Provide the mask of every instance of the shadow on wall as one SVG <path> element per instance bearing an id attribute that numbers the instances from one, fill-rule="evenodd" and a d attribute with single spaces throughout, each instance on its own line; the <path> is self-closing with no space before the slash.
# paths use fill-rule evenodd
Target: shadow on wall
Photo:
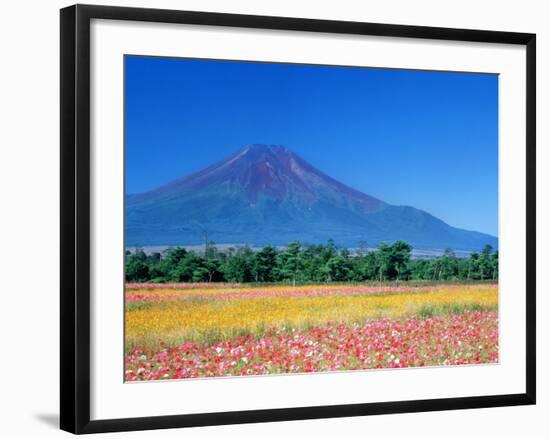
<path id="1" fill-rule="evenodd" d="M 59 429 L 59 415 L 57 414 L 53 414 L 49 413 L 51 414 L 34 414 L 34 418 L 38 420 L 47 426 L 54 429 Z"/>

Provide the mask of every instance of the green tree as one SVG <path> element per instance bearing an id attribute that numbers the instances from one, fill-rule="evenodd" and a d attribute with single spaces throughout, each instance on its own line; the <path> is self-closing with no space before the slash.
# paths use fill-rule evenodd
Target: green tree
<path id="1" fill-rule="evenodd" d="M 201 282 L 210 281 L 209 278 L 209 273 L 207 268 L 203 266 L 199 265 L 197 265 L 193 270 L 192 274 L 192 278 L 193 282 Z"/>
<path id="2" fill-rule="evenodd" d="M 467 261 L 467 280 L 477 280 L 481 279 L 481 273 L 479 263 L 480 255 L 476 252 L 472 252 L 469 257 Z"/>
<path id="3" fill-rule="evenodd" d="M 321 271 L 321 266 L 323 265 L 323 261 L 321 257 L 324 247 L 323 245 L 311 245 L 304 248 L 302 252 L 302 257 L 304 264 L 302 271 L 303 279 L 306 281 L 316 282 L 320 282 L 325 280 L 324 275 Z"/>
<path id="4" fill-rule="evenodd" d="M 386 279 L 390 277 L 392 273 L 391 254 L 391 247 L 386 244 L 387 243 L 382 242 L 378 247 L 376 253 L 376 264 L 378 276 L 378 280 L 381 282 Z"/>
<path id="5" fill-rule="evenodd" d="M 297 241 L 292 241 L 283 252 L 279 253 L 277 263 L 278 261 L 278 268 L 282 278 L 286 280 L 291 280 L 294 287 L 304 265 L 301 253 L 301 244 Z"/>
<path id="6" fill-rule="evenodd" d="M 213 242 L 209 242 L 205 250 L 203 260 L 203 267 L 206 273 L 205 277 L 208 282 L 212 282 L 217 280 L 221 280 L 222 275 L 221 270 L 222 261 L 219 253 Z"/>
<path id="7" fill-rule="evenodd" d="M 196 281 L 196 273 L 198 268 L 202 266 L 202 258 L 193 252 L 187 252 L 184 258 L 179 261 L 176 267 L 172 270 L 170 274 L 173 281 L 178 282 L 187 282 Z"/>
<path id="8" fill-rule="evenodd" d="M 149 280 L 149 268 L 147 264 L 143 261 L 133 255 L 128 257 L 125 266 L 125 277 L 126 281 L 133 282 L 143 282 Z"/>
<path id="9" fill-rule="evenodd" d="M 458 277 L 458 267 L 457 258 L 451 248 L 447 248 L 441 258 L 440 276 L 439 279 L 446 280 L 456 278 Z"/>
<path id="10" fill-rule="evenodd" d="M 161 255 L 161 260 L 155 267 L 155 277 L 159 278 L 166 282 L 178 281 L 179 275 L 179 270 L 177 268 L 180 263 L 186 256 L 189 252 L 184 248 L 177 247 L 168 249 Z"/>
<path id="11" fill-rule="evenodd" d="M 431 279 L 431 272 L 430 261 L 426 259 L 415 259 L 409 261 L 409 270 L 413 279 L 423 280 L 427 280 Z"/>
<path id="12" fill-rule="evenodd" d="M 258 251 L 254 256 L 252 264 L 252 273 L 254 277 L 256 282 L 274 282 L 274 276 L 273 272 L 275 267 L 276 262 L 277 252 L 275 248 L 271 246 L 267 246 Z"/>
<path id="13" fill-rule="evenodd" d="M 409 244 L 401 240 L 399 240 L 392 245 L 390 249 L 390 268 L 391 278 L 402 279 L 407 279 L 407 266 L 410 259 L 412 248 Z"/>
<path id="14" fill-rule="evenodd" d="M 484 280 L 487 279 L 492 279 L 493 275 L 493 269 L 491 261 L 491 254 L 493 250 L 492 246 L 487 244 L 484 247 L 479 257 L 478 263 L 480 276 L 480 279 Z"/>
<path id="15" fill-rule="evenodd" d="M 222 269 L 226 280 L 233 282 L 252 282 L 254 279 L 252 272 L 252 263 L 254 255 L 252 250 L 248 247 L 239 248 L 236 252 L 232 251 L 227 257 L 226 261 Z"/>
<path id="16" fill-rule="evenodd" d="M 338 282 L 350 280 L 351 269 L 349 261 L 347 258 L 341 255 L 333 255 L 321 268 L 322 272 L 325 274 L 327 281 L 334 281 Z"/>

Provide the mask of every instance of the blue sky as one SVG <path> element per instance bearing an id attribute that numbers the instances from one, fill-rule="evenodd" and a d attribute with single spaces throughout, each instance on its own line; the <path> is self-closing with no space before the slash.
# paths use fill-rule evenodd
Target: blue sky
<path id="1" fill-rule="evenodd" d="M 413 206 L 425 210 L 454 226 L 498 235 L 498 75 L 459 73 L 199 60 L 126 56 L 125 60 L 126 164 L 126 193 L 142 192 L 198 170 L 224 158 L 246 144 L 260 143 L 285 145 L 325 173 L 348 185 L 392 204 Z"/>

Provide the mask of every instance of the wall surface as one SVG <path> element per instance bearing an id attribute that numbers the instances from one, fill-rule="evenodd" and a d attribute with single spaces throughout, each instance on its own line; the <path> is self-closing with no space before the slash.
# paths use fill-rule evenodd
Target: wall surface
<path id="1" fill-rule="evenodd" d="M 1 273 L 0 332 L 2 336 L 0 364 L 0 375 L 3 381 L 0 392 L 1 414 L 0 428 L 4 437 L 61 437 L 67 434 L 57 430 L 58 414 L 58 285 L 59 139 L 58 99 L 59 29 L 58 9 L 71 3 L 61 1 L 8 2 L 3 5 L 0 30 L 1 34 L 2 60 L 0 71 L 0 106 L 2 125 L 0 131 L 0 197 L 2 209 L 0 216 L 0 261 Z M 431 0 L 373 2 L 342 0 L 337 2 L 274 0 L 259 2 L 251 0 L 110 1 L 104 0 L 99 4 L 105 4 L 272 15 L 528 32 L 537 33 L 538 57 L 538 266 L 538 296 L 539 400 L 538 406 L 294 422 L 151 432 L 126 433 L 111 437 L 171 438 L 185 434 L 188 438 L 251 437 L 340 437 L 345 436 L 398 438 L 530 437 L 543 437 L 544 430 L 549 430 L 547 417 L 550 412 L 550 382 L 542 371 L 548 365 L 550 324 L 541 317 L 549 310 L 549 301 L 543 297 L 550 288 L 549 277 L 544 275 L 550 263 L 550 257 L 545 247 L 550 244 L 550 232 L 544 225 L 550 222 L 549 196 L 550 173 L 543 173 L 550 165 L 550 153 L 543 147 L 548 141 L 548 127 L 542 122 L 550 118 L 550 91 L 545 80 L 550 74 L 550 29 L 547 2 L 526 0 L 520 2 L 465 0 L 454 2 Z"/>

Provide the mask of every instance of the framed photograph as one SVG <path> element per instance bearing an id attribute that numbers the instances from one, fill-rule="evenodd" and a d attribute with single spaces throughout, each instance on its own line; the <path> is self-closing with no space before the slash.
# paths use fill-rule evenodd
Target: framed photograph
<path id="1" fill-rule="evenodd" d="M 535 34 L 165 10 L 76 5 L 61 10 L 61 428 L 73 434 L 535 404 Z"/>

